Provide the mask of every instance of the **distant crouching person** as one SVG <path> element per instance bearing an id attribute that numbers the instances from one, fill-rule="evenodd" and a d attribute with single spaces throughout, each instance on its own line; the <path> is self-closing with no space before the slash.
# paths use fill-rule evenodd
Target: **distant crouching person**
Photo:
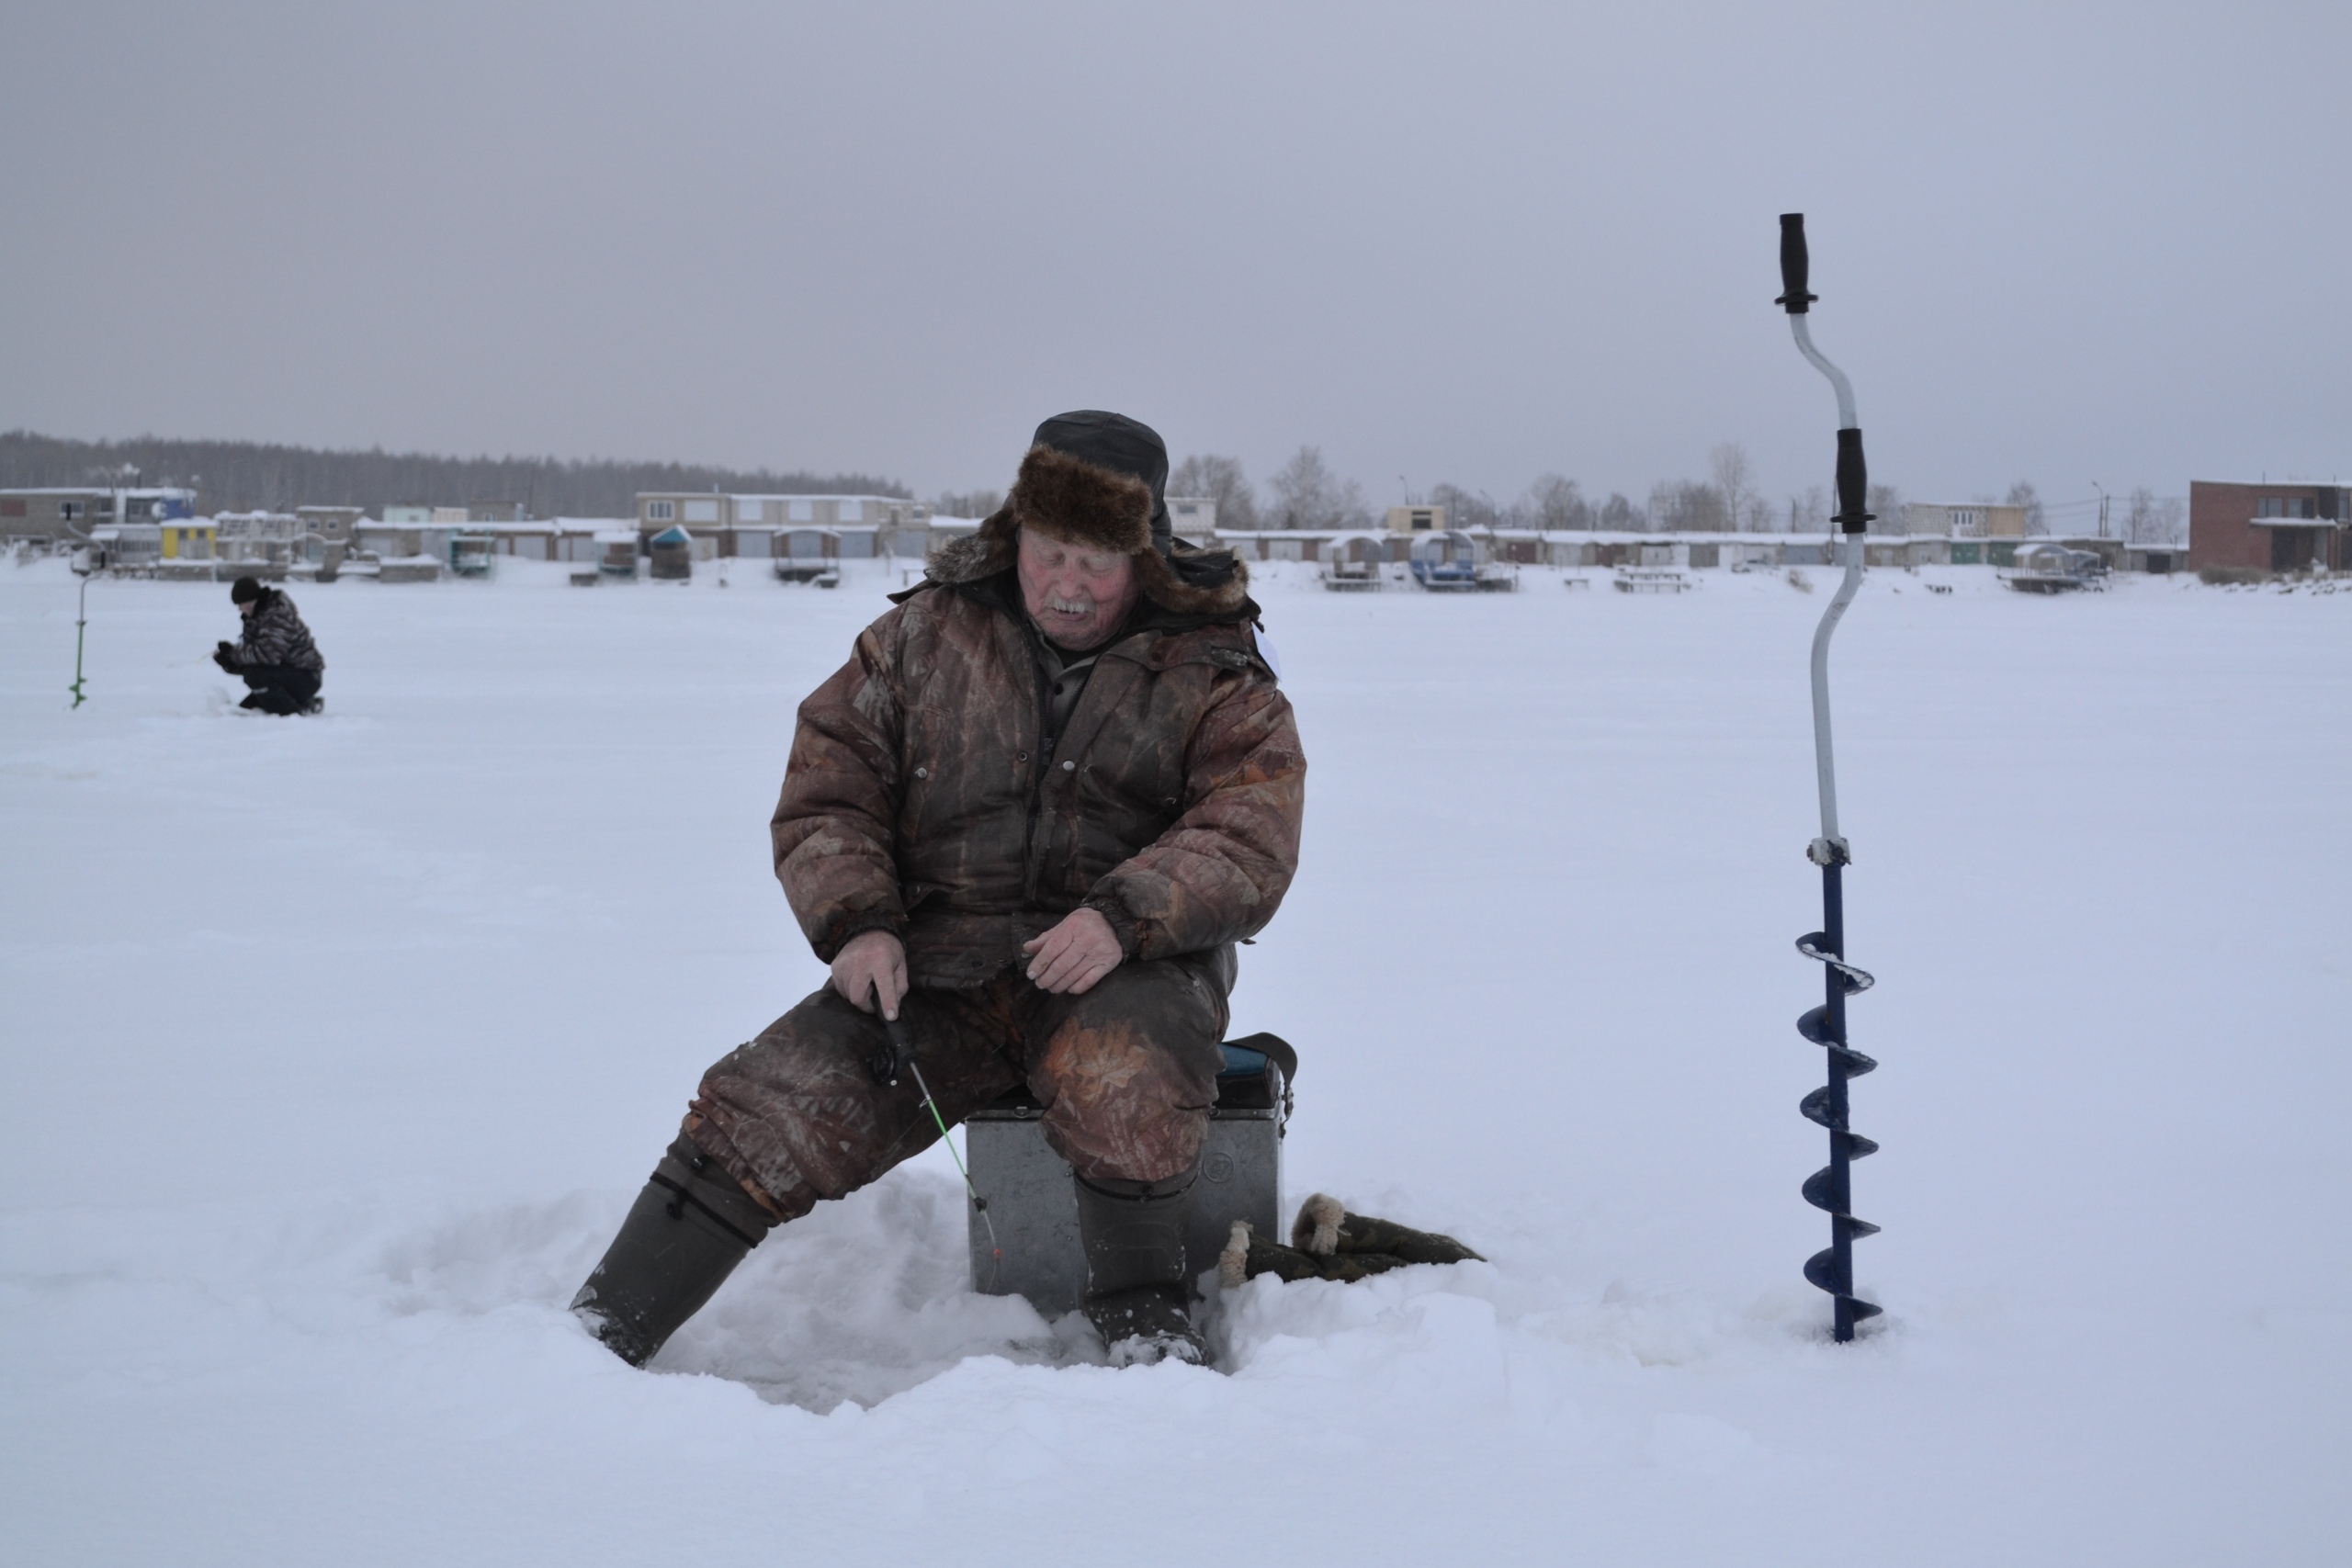
<path id="1" fill-rule="evenodd" d="M 245 622 L 238 642 L 220 641 L 212 658 L 224 671 L 241 676 L 251 689 L 239 706 L 279 716 L 320 712 L 324 661 L 289 596 L 248 576 L 235 581 L 230 596 Z"/>

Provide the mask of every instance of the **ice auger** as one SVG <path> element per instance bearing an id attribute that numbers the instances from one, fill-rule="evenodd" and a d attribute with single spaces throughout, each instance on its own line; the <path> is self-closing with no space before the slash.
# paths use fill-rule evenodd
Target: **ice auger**
<path id="1" fill-rule="evenodd" d="M 1839 412 L 1835 475 L 1842 579 L 1815 631 L 1811 651 L 1811 684 L 1822 828 L 1806 852 L 1823 875 L 1824 929 L 1799 939 L 1797 951 L 1824 966 L 1826 1000 L 1799 1019 L 1799 1032 L 1826 1052 L 1826 1082 L 1802 1100 L 1800 1113 L 1828 1131 L 1830 1163 L 1803 1183 L 1803 1197 L 1830 1215 L 1831 1246 L 1807 1259 L 1804 1277 L 1833 1298 L 1835 1341 L 1850 1342 L 1857 1324 L 1880 1314 L 1881 1308 L 1854 1295 L 1852 1242 L 1880 1228 L 1852 1215 L 1850 1163 L 1877 1150 L 1876 1143 L 1849 1130 L 1848 1085 L 1878 1065 L 1847 1043 L 1846 998 L 1870 987 L 1873 977 L 1845 961 L 1841 871 L 1850 859 L 1849 847 L 1838 827 L 1826 657 L 1832 634 L 1860 585 L 1867 522 L 1867 472 L 1852 389 L 1847 377 L 1814 347 L 1809 332 L 1808 254 L 1801 213 L 1781 215 L 1781 264 L 1784 290 L 1775 303 L 1785 308 L 1799 351 L 1832 382 Z"/>
<path id="2" fill-rule="evenodd" d="M 81 579 L 77 604 L 76 667 L 74 679 L 69 689 L 73 698 L 72 707 L 76 710 L 85 702 L 84 669 L 84 658 L 86 621 L 86 593 L 92 571 L 85 570 L 79 573 Z"/>

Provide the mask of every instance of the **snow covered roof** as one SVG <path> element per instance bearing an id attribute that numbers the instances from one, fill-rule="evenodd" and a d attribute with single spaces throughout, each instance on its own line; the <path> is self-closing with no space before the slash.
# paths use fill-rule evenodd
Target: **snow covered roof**
<path id="1" fill-rule="evenodd" d="M 729 498 L 740 502 L 842 501 L 874 502 L 888 504 L 902 505 L 921 504 L 908 498 L 872 494 L 826 493 L 730 493 Z M 691 492 L 677 492 L 682 496 Z"/>
<path id="2" fill-rule="evenodd" d="M 118 492 L 115 488 L 103 485 L 82 485 L 53 487 L 0 487 L 0 495 L 19 496 L 60 495 L 64 496 L 112 495 Z M 122 489 L 119 493 L 131 498 L 193 497 L 197 492 L 191 488 L 165 486 L 162 487 L 132 487 Z"/>

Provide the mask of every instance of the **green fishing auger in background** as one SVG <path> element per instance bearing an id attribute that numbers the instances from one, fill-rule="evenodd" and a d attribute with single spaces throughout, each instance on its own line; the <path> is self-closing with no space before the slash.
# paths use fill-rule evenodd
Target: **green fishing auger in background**
<path id="1" fill-rule="evenodd" d="M 69 689 L 74 698 L 72 708 L 77 710 L 85 702 L 84 667 L 84 653 L 86 621 L 86 592 L 93 571 L 85 569 L 78 573 L 81 579 L 77 609 L 76 665 L 74 680 Z"/>

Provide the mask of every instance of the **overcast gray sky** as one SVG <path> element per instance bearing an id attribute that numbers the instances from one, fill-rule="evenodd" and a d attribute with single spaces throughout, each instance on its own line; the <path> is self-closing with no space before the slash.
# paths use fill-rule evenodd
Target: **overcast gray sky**
<path id="1" fill-rule="evenodd" d="M 1547 468 L 1640 497 L 1655 479 L 1702 476 L 1712 445 L 1744 442 L 1770 495 L 1827 481 L 1834 407 L 1773 309 L 1777 213 L 1809 214 L 1820 344 L 1855 378 L 1875 473 L 1920 499 L 1968 499 L 2029 478 L 2051 499 L 2208 478 L 2352 473 L 2352 5 L 1119 5 L 433 3 L 156 5 L 9 0 L 0 21 L 0 426 L 87 437 L 154 434 L 444 451 L 651 457 L 894 474 L 921 491 L 1003 485 L 1037 420 L 1075 405 L 1119 408 L 1156 424 L 1175 452 L 1237 453 L 1259 481 L 1306 442 L 1383 503 L 1444 479 L 1507 499 Z"/>

